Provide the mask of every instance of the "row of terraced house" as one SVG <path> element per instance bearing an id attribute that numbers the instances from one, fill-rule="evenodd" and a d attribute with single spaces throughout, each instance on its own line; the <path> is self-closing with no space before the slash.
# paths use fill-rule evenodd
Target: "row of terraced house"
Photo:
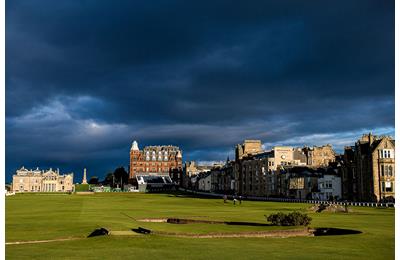
<path id="1" fill-rule="evenodd" d="M 245 140 L 243 144 L 238 144 L 235 148 L 235 159 L 219 165 L 207 166 L 196 165 L 193 161 L 185 164 L 182 182 L 183 187 L 188 189 L 225 194 L 233 194 L 245 196 L 274 197 L 279 197 L 299 199 L 332 200 L 365 201 L 371 202 L 394 201 L 395 195 L 394 185 L 395 171 L 395 142 L 390 136 L 375 136 L 370 133 L 364 135 L 352 146 L 344 147 L 344 154 L 336 154 L 331 145 L 295 148 L 288 146 L 276 146 L 267 151 L 262 148 L 261 140 Z"/>

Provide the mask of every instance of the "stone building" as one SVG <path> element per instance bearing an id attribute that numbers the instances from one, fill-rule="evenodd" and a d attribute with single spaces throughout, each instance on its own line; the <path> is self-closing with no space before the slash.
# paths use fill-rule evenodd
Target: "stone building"
<path id="1" fill-rule="evenodd" d="M 357 178 L 356 174 L 355 151 L 355 146 L 344 146 L 344 153 L 342 157 L 339 162 L 341 167 L 339 168 L 341 176 L 342 182 L 342 196 L 344 200 L 348 200 L 353 201 L 357 200 Z"/>
<path id="2" fill-rule="evenodd" d="M 235 162 L 233 161 L 227 161 L 225 165 L 216 166 L 211 169 L 211 175 L 212 191 L 219 193 L 229 194 L 233 194 L 235 190 L 235 183 L 234 166 Z"/>
<path id="3" fill-rule="evenodd" d="M 300 166 L 288 166 L 279 168 L 278 179 L 278 192 L 281 196 L 294 199 L 312 199 L 312 193 L 318 191 L 318 180 L 321 174 L 317 172 L 313 169 L 308 167 Z"/>
<path id="4" fill-rule="evenodd" d="M 206 172 L 211 170 L 211 169 L 216 166 L 206 165 L 200 165 L 197 163 L 193 161 L 189 161 L 191 162 L 186 162 L 185 161 L 183 173 L 184 172 L 182 180 L 182 186 L 185 188 L 192 188 L 192 184 L 191 179 L 195 176 L 202 172 Z"/>
<path id="5" fill-rule="evenodd" d="M 329 163 L 334 162 L 335 162 L 335 158 L 336 154 L 331 145 L 327 143 L 327 145 L 320 146 L 306 147 L 303 148 L 303 151 L 306 156 L 307 160 L 307 164 L 308 166 L 317 168 L 320 167 L 325 167 L 329 166 Z"/>
<path id="6" fill-rule="evenodd" d="M 135 140 L 132 144 L 130 152 L 130 170 L 129 175 L 130 179 L 135 179 L 135 177 L 138 172 L 143 173 L 156 173 L 162 175 L 170 175 L 170 176 L 174 182 L 179 183 L 183 173 L 182 166 L 182 153 L 179 147 L 170 145 L 156 146 L 147 146 L 140 150 L 136 141 Z"/>
<path id="7" fill-rule="evenodd" d="M 305 166 L 307 161 L 306 156 L 302 150 L 298 148 L 294 148 L 289 146 L 275 146 L 269 153 L 269 158 L 271 169 L 277 170 L 276 169 L 280 166 Z"/>
<path id="8" fill-rule="evenodd" d="M 197 186 L 197 190 L 210 192 L 211 190 L 212 192 L 212 176 L 211 172 L 203 172 L 205 173 L 201 173 L 198 175 Z"/>
<path id="9" fill-rule="evenodd" d="M 262 155 L 260 154 L 257 156 L 248 156 L 244 158 L 240 161 L 240 167 L 241 173 L 239 174 L 240 178 L 238 182 L 238 186 L 239 195 L 252 196 L 266 196 L 267 180 L 266 176 L 269 169 L 268 163 L 269 161 L 268 153 L 263 153 Z"/>
<path id="10" fill-rule="evenodd" d="M 365 134 L 355 143 L 354 152 L 354 160 L 356 173 L 357 187 L 357 200 L 362 201 L 381 201 L 394 200 L 395 196 L 395 142 L 390 136 L 383 136 L 379 137 L 371 134 Z"/>
<path id="11" fill-rule="evenodd" d="M 261 140 L 245 140 L 243 144 L 238 144 L 235 149 L 235 157 L 236 161 L 241 159 L 246 156 L 253 154 L 257 154 L 258 153 L 263 152 L 262 147 Z"/>
<path id="12" fill-rule="evenodd" d="M 13 175 L 12 190 L 15 192 L 72 192 L 74 188 L 73 183 L 73 173 L 65 174 L 60 176 L 59 170 L 54 171 L 50 168 L 49 170 L 45 171 L 38 168 L 34 170 L 29 170 L 23 167 L 17 170 L 15 175 Z"/>
<path id="13" fill-rule="evenodd" d="M 271 151 L 261 151 L 261 140 L 260 142 L 260 146 L 252 146 L 253 150 L 248 149 L 246 154 L 245 149 L 246 140 L 242 147 L 244 152 L 240 153 L 232 168 L 235 176 L 235 192 L 240 195 L 253 196 L 280 196 L 278 188 L 279 183 L 277 170 L 282 166 L 299 166 L 306 165 L 306 157 L 301 149 L 288 146 L 275 146 Z M 240 151 L 240 147 L 236 146 L 236 151 Z"/>

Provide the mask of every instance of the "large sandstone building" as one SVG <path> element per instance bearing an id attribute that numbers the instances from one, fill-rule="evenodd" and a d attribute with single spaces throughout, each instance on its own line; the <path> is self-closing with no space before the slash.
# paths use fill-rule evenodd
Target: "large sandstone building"
<path id="1" fill-rule="evenodd" d="M 354 159 L 356 174 L 357 198 L 361 201 L 372 201 L 393 200 L 395 196 L 395 141 L 391 138 L 387 136 L 378 137 L 370 133 L 362 136 L 360 140 L 357 141 L 354 147 Z"/>
<path id="2" fill-rule="evenodd" d="M 303 148 L 303 151 L 307 158 L 307 164 L 308 166 L 317 168 L 318 167 L 325 167 L 329 166 L 329 163 L 334 162 L 336 158 L 336 154 L 331 145 L 327 143 L 327 145 L 320 146 L 306 147 Z"/>
<path id="3" fill-rule="evenodd" d="M 45 171 L 38 168 L 35 170 L 29 170 L 23 167 L 21 169 L 17 170 L 15 175 L 13 175 L 12 190 L 15 192 L 73 192 L 73 173 L 66 174 L 62 175 L 59 172 L 59 170 L 55 171 L 50 168 L 49 170 Z"/>
<path id="4" fill-rule="evenodd" d="M 229 161 L 223 166 L 215 167 L 208 173 L 196 179 L 200 181 L 202 177 L 207 178 L 207 186 L 211 191 L 226 194 L 234 194 L 246 196 L 275 197 L 283 197 L 300 199 L 333 200 L 346 199 L 344 200 L 375 202 L 393 202 L 395 198 L 395 142 L 390 136 L 375 136 L 371 134 L 365 134 L 354 145 L 345 147 L 344 155 L 336 155 L 331 145 L 296 148 L 288 146 L 276 146 L 268 151 L 262 149 L 261 140 L 247 140 L 235 147 L 236 156 L 234 161 Z M 189 165 L 188 169 L 195 168 Z"/>
<path id="5" fill-rule="evenodd" d="M 253 196 L 271 196 L 278 195 L 277 182 L 277 168 L 284 166 L 297 166 L 306 165 L 306 157 L 301 149 L 288 146 L 275 146 L 272 150 L 268 151 L 262 150 L 261 140 L 245 140 L 244 143 L 236 146 L 236 151 L 235 164 L 232 166 L 233 170 L 235 192 L 242 195 Z"/>
<path id="6" fill-rule="evenodd" d="M 245 140 L 243 144 L 239 144 L 236 146 L 235 153 L 236 160 L 239 160 L 246 156 L 253 154 L 257 154 L 258 153 L 263 152 L 262 147 L 261 141 L 259 140 Z"/>
<path id="7" fill-rule="evenodd" d="M 147 146 L 140 150 L 136 141 L 135 140 L 132 144 L 130 152 L 130 168 L 129 175 L 130 179 L 135 179 L 137 175 L 169 175 L 174 181 L 179 182 L 182 174 L 182 153 L 178 146 L 173 146 L 169 145 L 157 146 Z"/>

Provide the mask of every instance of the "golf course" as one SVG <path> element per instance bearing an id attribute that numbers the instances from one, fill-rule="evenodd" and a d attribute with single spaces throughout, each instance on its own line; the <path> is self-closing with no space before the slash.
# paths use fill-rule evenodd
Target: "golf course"
<path id="1" fill-rule="evenodd" d="M 194 197 L 182 193 L 160 194 L 130 193 L 99 193 L 87 195 L 52 193 L 30 193 L 6 197 L 5 227 L 6 231 L 6 259 L 268 259 L 394 259 L 395 241 L 395 208 L 382 208 L 350 207 L 349 213 L 315 212 L 310 210 L 311 204 L 247 201 L 234 205 L 232 201 L 225 203 L 220 199 Z M 361 234 L 322 236 L 301 235 L 295 236 L 291 234 L 304 231 L 305 227 L 269 226 L 265 216 L 278 212 L 289 213 L 294 211 L 308 214 L 312 219 L 310 228 L 335 228 L 357 230 Z M 88 237 L 95 229 L 104 228 L 110 231 L 109 235 Z M 166 219 L 178 219 L 193 220 L 193 222 L 182 224 L 167 223 Z M 140 228 L 151 230 L 150 234 L 142 234 L 131 230 Z"/>

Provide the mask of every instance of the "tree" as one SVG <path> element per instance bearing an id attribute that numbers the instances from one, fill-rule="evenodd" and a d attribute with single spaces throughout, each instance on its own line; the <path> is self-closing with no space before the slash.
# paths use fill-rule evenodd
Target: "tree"
<path id="1" fill-rule="evenodd" d="M 113 173 L 108 173 L 104 179 L 105 180 L 101 183 L 104 185 L 111 185 L 109 186 L 113 185 L 113 177 L 114 179 Z"/>
<path id="2" fill-rule="evenodd" d="M 92 176 L 88 183 L 91 184 L 98 184 L 99 182 L 98 177 L 97 176 L 93 176 L 93 178 Z"/>
<path id="3" fill-rule="evenodd" d="M 129 184 L 128 183 L 129 176 L 124 167 L 118 167 L 120 168 L 116 168 L 113 174 L 114 178 L 114 186 L 118 185 L 117 184 L 121 187 L 125 184 Z"/>

